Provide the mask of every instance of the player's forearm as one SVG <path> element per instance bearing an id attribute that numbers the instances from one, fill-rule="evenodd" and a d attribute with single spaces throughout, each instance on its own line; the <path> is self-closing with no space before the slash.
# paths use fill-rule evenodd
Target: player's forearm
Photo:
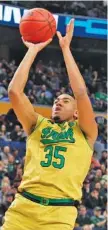
<path id="1" fill-rule="evenodd" d="M 87 93 L 86 86 L 82 76 L 72 55 L 71 52 L 70 48 L 65 48 L 67 49 L 62 50 L 64 59 L 66 66 L 66 67 L 68 74 L 71 86 L 73 92 L 75 97 L 77 98 L 77 97 L 86 93 Z"/>
<path id="2" fill-rule="evenodd" d="M 8 92 L 11 92 L 12 91 L 16 93 L 19 93 L 23 92 L 28 79 L 29 73 L 30 68 L 37 54 L 37 51 L 33 49 L 33 47 L 32 47 L 30 48 L 29 48 L 27 52 L 19 66 L 16 71 L 13 78 L 10 83 L 8 88 Z"/>

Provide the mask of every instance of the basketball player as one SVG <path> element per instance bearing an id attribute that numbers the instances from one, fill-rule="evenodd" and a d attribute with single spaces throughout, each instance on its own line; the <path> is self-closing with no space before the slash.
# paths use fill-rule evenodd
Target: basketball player
<path id="1" fill-rule="evenodd" d="M 86 176 L 90 166 L 93 150 L 93 146 L 97 136 L 97 126 L 95 120 L 94 115 L 90 101 L 88 97 L 86 87 L 82 77 L 71 53 L 70 49 L 70 45 L 73 34 L 74 22 L 72 21 L 67 27 L 65 38 L 61 36 L 60 32 L 57 32 L 57 34 L 69 77 L 71 86 L 74 93 L 75 99 L 69 95 L 65 94 L 59 96 L 54 102 L 52 110 L 52 120 L 47 119 L 36 113 L 30 102 L 24 93 L 24 89 L 27 82 L 30 68 L 38 52 L 51 42 L 51 40 L 36 45 L 23 41 L 28 48 L 28 50 L 9 85 L 8 92 L 14 110 L 25 131 L 28 135 L 25 165 L 23 178 L 18 190 L 16 197 L 6 213 L 4 224 L 1 230 L 73 230 L 77 214 L 77 207 L 81 199 L 83 182 Z"/>

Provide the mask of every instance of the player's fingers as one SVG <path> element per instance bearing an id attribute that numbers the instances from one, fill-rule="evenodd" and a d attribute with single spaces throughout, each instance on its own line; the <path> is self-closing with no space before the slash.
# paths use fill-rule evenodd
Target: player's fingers
<path id="1" fill-rule="evenodd" d="M 47 46 L 52 40 L 52 38 L 49 39 L 45 42 Z"/>
<path id="2" fill-rule="evenodd" d="M 47 46 L 52 40 L 52 38 L 49 39 L 45 42 L 42 43 L 43 47 Z"/>
<path id="3" fill-rule="evenodd" d="M 70 23 L 69 24 L 69 33 L 73 33 L 74 27 L 74 19 L 71 19 Z"/>
<path id="4" fill-rule="evenodd" d="M 23 43 L 27 46 L 28 44 L 28 46 L 33 45 L 35 44 L 30 42 L 25 41 L 23 37 L 22 38 Z"/>
<path id="5" fill-rule="evenodd" d="M 52 38 L 49 39 L 45 42 L 43 42 L 39 44 L 40 50 L 47 46 L 52 40 Z M 37 43 L 37 45 L 38 45 L 38 44 Z"/>
<path id="6" fill-rule="evenodd" d="M 60 32 L 58 31 L 57 30 L 57 35 L 60 41 L 62 38 L 62 36 Z"/>
<path id="7" fill-rule="evenodd" d="M 66 27 L 66 33 L 70 32 L 69 31 L 69 23 Z"/>
<path id="8" fill-rule="evenodd" d="M 21 37 L 22 40 L 25 45 L 26 42 L 26 44 L 30 42 L 25 41 L 23 37 Z"/>
<path id="9" fill-rule="evenodd" d="M 25 44 L 25 39 L 24 41 L 23 37 L 21 37 L 23 43 Z"/>
<path id="10" fill-rule="evenodd" d="M 28 42 L 26 42 L 23 38 L 22 36 L 21 38 L 24 44 L 28 47 L 29 46 Z"/>

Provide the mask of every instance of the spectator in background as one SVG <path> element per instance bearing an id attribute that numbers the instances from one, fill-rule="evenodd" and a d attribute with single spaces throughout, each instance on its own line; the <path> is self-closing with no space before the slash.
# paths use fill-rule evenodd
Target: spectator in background
<path id="1" fill-rule="evenodd" d="M 106 166 L 107 155 L 108 155 L 106 150 L 104 150 L 103 152 L 102 150 L 102 155 L 100 161 L 101 164 L 105 164 Z"/>
<path id="2" fill-rule="evenodd" d="M 106 221 L 107 221 L 105 216 L 101 214 L 102 210 L 101 207 L 95 207 L 93 212 L 94 212 L 93 216 L 91 217 L 91 221 L 95 228 L 93 229 L 96 230 L 102 230 L 100 229 L 105 230 L 106 230 Z"/>
<path id="3" fill-rule="evenodd" d="M 93 152 L 92 163 L 95 169 L 98 168 L 100 168 L 100 163 L 98 159 L 100 157 L 98 155 L 99 153 L 95 151 Z"/>
<path id="4" fill-rule="evenodd" d="M 23 171 L 21 164 L 17 164 L 16 173 L 16 177 L 15 175 L 14 181 L 21 181 L 22 177 Z"/>
<path id="5" fill-rule="evenodd" d="M 5 88 L 1 82 L 0 85 L 0 99 L 1 99 L 8 96 L 7 90 Z"/>
<path id="6" fill-rule="evenodd" d="M 91 93 L 90 98 L 90 100 L 92 104 L 94 109 L 96 108 L 96 102 L 94 93 Z"/>
<path id="7" fill-rule="evenodd" d="M 104 209 L 105 209 L 107 200 L 107 183 L 105 182 L 104 181 L 103 185 L 100 183 L 98 182 L 96 183 L 94 188 L 98 190 L 99 194 L 99 196 L 102 202 L 101 203 L 101 208 Z"/>
<path id="8" fill-rule="evenodd" d="M 0 154 L 1 160 L 7 160 L 8 159 L 8 155 L 12 152 L 11 151 L 9 146 L 5 146 L 4 145 L 3 150 L 0 151 Z"/>
<path id="9" fill-rule="evenodd" d="M 103 176 L 105 174 L 106 170 L 105 164 L 101 164 L 101 168 L 102 174 Z"/>
<path id="10" fill-rule="evenodd" d="M 100 192 L 101 187 L 101 183 L 100 182 L 96 182 L 94 188 L 95 189 L 99 191 Z"/>
<path id="11" fill-rule="evenodd" d="M 48 82 L 46 82 L 48 86 L 52 89 L 53 92 L 55 92 L 60 89 L 60 79 L 54 71 L 51 73 L 50 74 L 50 79 L 46 81 Z"/>
<path id="12" fill-rule="evenodd" d="M 9 110 L 4 118 L 4 123 L 6 123 L 7 130 L 8 132 L 12 132 L 13 129 L 16 124 L 20 124 L 19 123 L 15 114 L 13 110 L 14 109 L 9 109 Z"/>
<path id="13" fill-rule="evenodd" d="M 89 180 L 85 180 L 83 186 L 83 200 L 87 199 L 88 195 L 89 196 L 91 188 L 90 187 L 90 181 Z"/>
<path id="14" fill-rule="evenodd" d="M 12 154 L 8 154 L 8 176 L 11 181 L 13 181 L 15 176 L 15 159 L 13 155 Z"/>
<path id="15" fill-rule="evenodd" d="M 92 186 L 94 189 L 94 187 L 96 183 L 101 181 L 102 173 L 101 169 L 96 169 L 94 175 L 94 177 L 92 179 Z"/>
<path id="16" fill-rule="evenodd" d="M 103 183 L 108 181 L 108 168 L 106 168 L 106 172 L 105 173 L 102 177 L 101 180 L 101 184 L 105 184 Z"/>
<path id="17" fill-rule="evenodd" d="M 85 69 L 83 75 L 83 76 L 88 87 L 90 87 L 92 83 L 92 73 L 90 69 L 90 71 L 87 69 Z"/>
<path id="18" fill-rule="evenodd" d="M 92 223 L 90 219 L 90 217 L 87 213 L 87 210 L 85 206 L 83 205 L 82 204 L 79 208 L 79 214 L 76 220 L 76 226 L 79 227 L 79 226 L 82 227 L 87 226 L 85 227 L 89 226 L 87 227 L 91 226 L 91 222 Z M 75 229 L 79 229 L 79 230 L 83 228 L 77 228 Z"/>
<path id="19" fill-rule="evenodd" d="M 15 127 L 13 131 L 12 131 L 10 135 L 10 139 L 13 141 L 21 141 L 22 137 L 22 130 L 20 125 L 15 125 Z"/>
<path id="20" fill-rule="evenodd" d="M 8 159 L 5 159 L 2 161 L 3 165 L 3 171 L 4 175 L 8 175 Z"/>
<path id="21" fill-rule="evenodd" d="M 102 173 L 101 169 L 97 169 L 96 172 L 94 180 L 94 182 L 100 182 L 102 177 Z"/>
<path id="22" fill-rule="evenodd" d="M 93 189 L 89 195 L 88 198 L 87 197 L 84 201 L 85 206 L 89 209 L 93 209 L 97 206 L 101 206 L 104 204 L 102 203 L 103 201 L 99 196 L 99 191 L 97 189 Z"/>
<path id="23" fill-rule="evenodd" d="M 15 159 L 15 163 L 18 159 L 19 163 L 21 160 L 19 150 L 16 148 L 15 147 L 12 151 L 12 155 L 13 155 Z"/>
<path id="24" fill-rule="evenodd" d="M 6 68 L 4 68 L 3 64 L 4 66 L 3 62 L 4 61 L 0 62 L 0 79 L 1 83 L 5 78 L 6 80 L 7 74 Z"/>
<path id="25" fill-rule="evenodd" d="M 6 185 L 10 186 L 10 181 L 8 177 L 9 176 L 4 176 L 1 182 L 1 187 L 4 187 Z"/>
<path id="26" fill-rule="evenodd" d="M 2 205 L 4 206 L 4 210 L 6 211 L 8 209 L 12 202 L 14 198 L 14 195 L 13 194 L 8 192 L 5 197 L 5 200 Z"/>
<path id="27" fill-rule="evenodd" d="M 4 176 L 5 176 L 4 165 L 3 161 L 0 160 L 0 189 L 1 187 L 1 182 Z"/>
<path id="28" fill-rule="evenodd" d="M 47 89 L 46 85 L 42 85 L 40 89 L 37 93 L 36 98 L 37 96 L 37 103 L 40 104 L 46 104 L 46 105 L 50 104 L 51 106 L 52 102 L 52 95 L 51 91 Z"/>
<path id="29" fill-rule="evenodd" d="M 1 181 L 1 190 L 0 190 L 0 203 L 4 203 L 6 197 L 6 194 L 9 192 L 10 188 L 12 188 L 10 187 L 10 182 L 8 180 L 7 181 L 4 180 L 4 181 Z M 6 179 L 6 178 L 5 178 Z M 3 180 L 3 179 L 2 180 Z"/>
<path id="30" fill-rule="evenodd" d="M 42 60 L 39 60 L 35 67 L 35 73 L 43 73 L 44 69 L 44 65 Z"/>
<path id="31" fill-rule="evenodd" d="M 106 181 L 102 184 L 101 182 L 100 196 L 101 197 L 103 201 L 103 205 L 102 208 L 105 209 L 107 201 L 107 191 L 108 183 Z"/>
<path id="32" fill-rule="evenodd" d="M 6 125 L 2 124 L 0 130 L 0 140 L 2 137 L 3 140 L 8 141 L 10 140 L 9 136 L 10 134 L 11 133 L 7 132 Z"/>

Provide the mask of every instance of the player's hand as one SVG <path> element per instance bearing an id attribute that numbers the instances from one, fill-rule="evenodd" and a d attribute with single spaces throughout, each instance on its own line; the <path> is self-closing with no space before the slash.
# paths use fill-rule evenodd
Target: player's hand
<path id="1" fill-rule="evenodd" d="M 64 49 L 70 46 L 71 41 L 73 36 L 74 28 L 74 20 L 73 18 L 67 26 L 66 29 L 66 34 L 63 38 L 60 32 L 58 31 L 57 30 L 57 34 L 59 41 L 60 46 L 63 50 Z"/>
<path id="2" fill-rule="evenodd" d="M 23 38 L 22 36 L 22 40 L 24 44 L 27 48 L 32 49 L 37 52 L 41 51 L 41 50 L 47 46 L 52 40 L 52 38 L 51 38 L 44 42 L 35 44 L 33 43 L 28 42 L 23 39 Z"/>

